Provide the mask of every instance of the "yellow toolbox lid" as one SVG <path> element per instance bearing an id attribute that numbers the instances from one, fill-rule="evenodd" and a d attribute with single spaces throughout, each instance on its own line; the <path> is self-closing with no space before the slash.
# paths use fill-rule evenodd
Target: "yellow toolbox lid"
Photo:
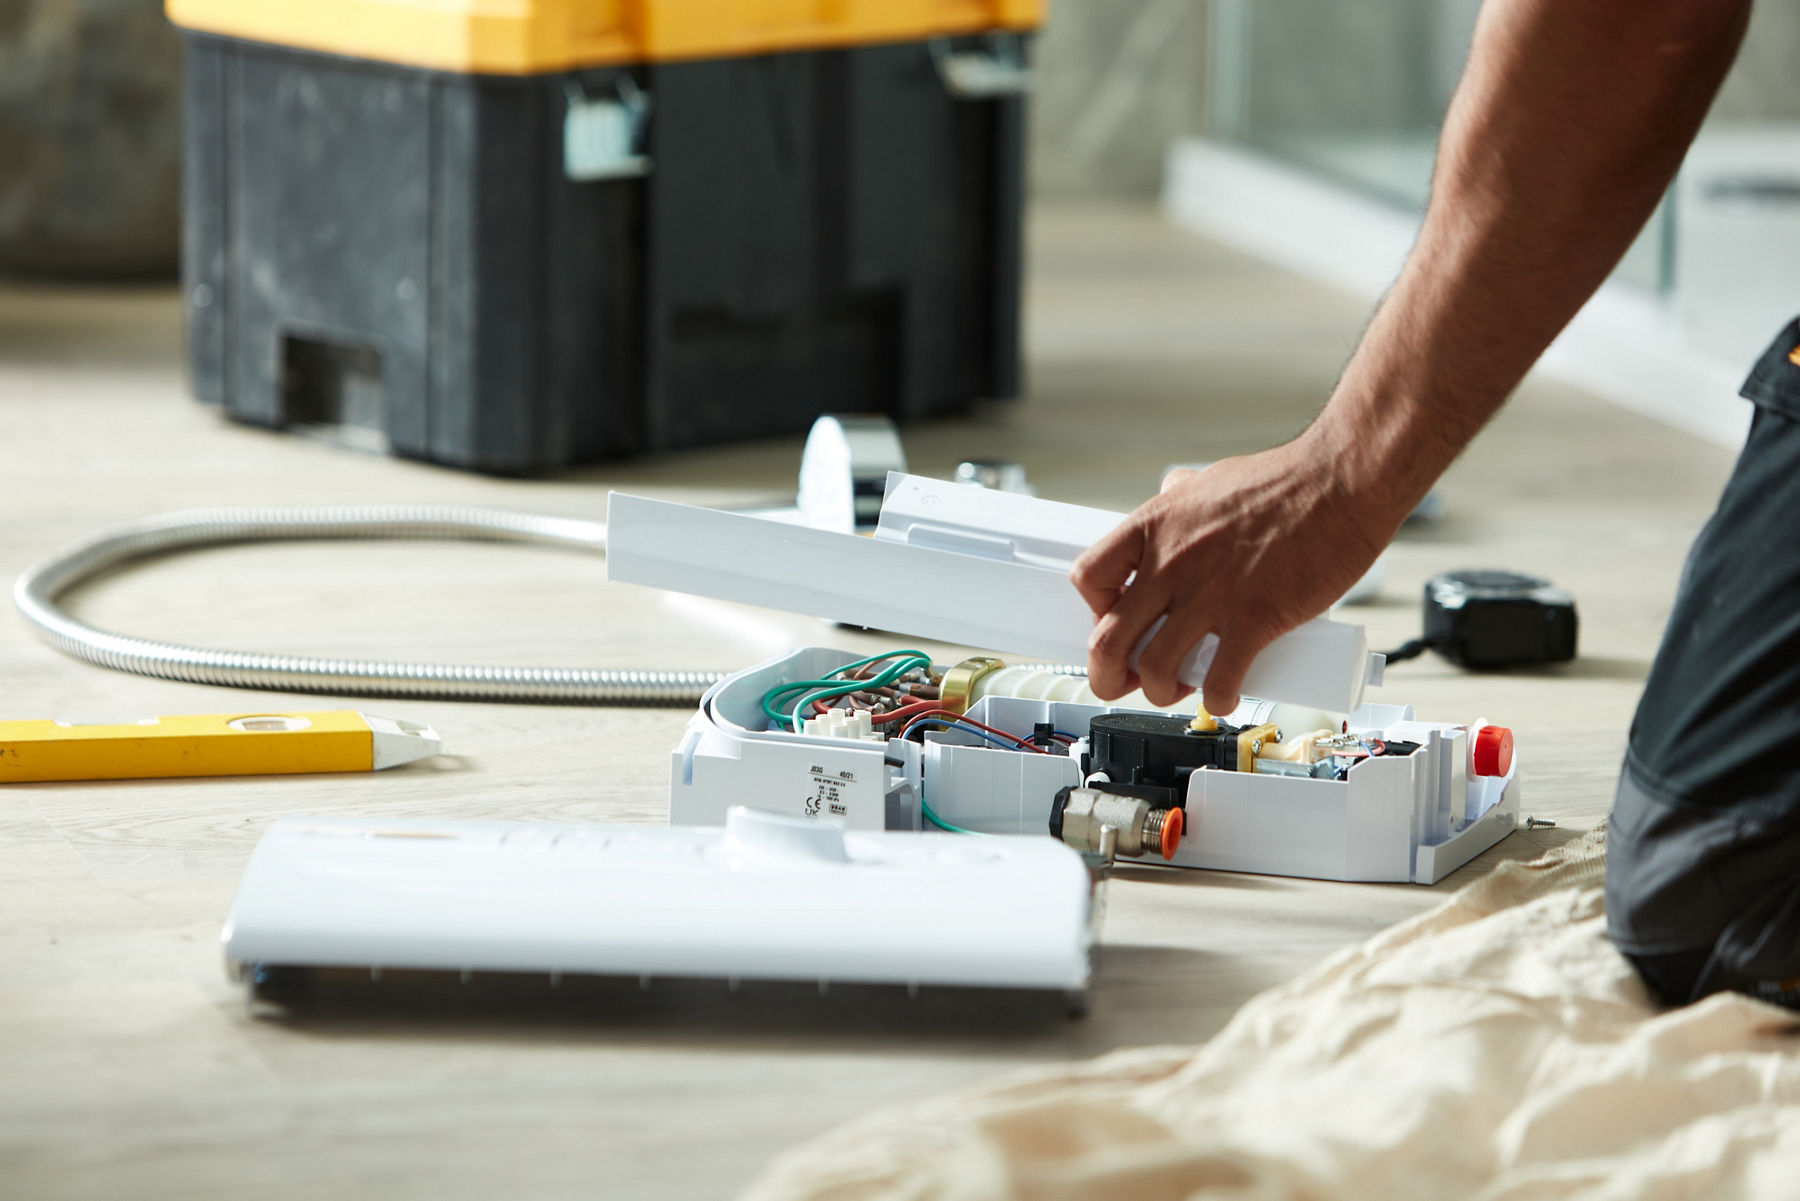
<path id="1" fill-rule="evenodd" d="M 1042 19 L 1045 0 L 166 0 L 166 12 L 175 24 L 189 30 L 359 58 L 465 73 L 523 75 L 605 65 L 770 53 L 1036 27 Z"/>

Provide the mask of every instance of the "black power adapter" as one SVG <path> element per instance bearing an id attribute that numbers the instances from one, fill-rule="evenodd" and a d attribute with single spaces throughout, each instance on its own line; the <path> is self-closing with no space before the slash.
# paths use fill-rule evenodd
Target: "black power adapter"
<path id="1" fill-rule="evenodd" d="M 1411 658 L 1431 648 L 1450 661 L 1466 668 L 1485 669 L 1570 661 L 1576 657 L 1578 620 L 1573 596 L 1540 578 L 1502 570 L 1481 569 L 1439 573 L 1426 582 L 1423 598 L 1423 636 L 1387 655 L 1389 663 Z"/>

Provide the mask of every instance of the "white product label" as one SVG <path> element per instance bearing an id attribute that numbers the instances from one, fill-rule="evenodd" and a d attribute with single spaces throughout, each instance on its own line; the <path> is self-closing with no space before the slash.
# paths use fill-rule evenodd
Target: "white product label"
<path id="1" fill-rule="evenodd" d="M 847 791 L 856 784 L 856 776 L 852 770 L 832 771 L 821 765 L 813 765 L 809 767 L 803 811 L 810 817 L 826 816 L 844 818 L 848 817 Z"/>

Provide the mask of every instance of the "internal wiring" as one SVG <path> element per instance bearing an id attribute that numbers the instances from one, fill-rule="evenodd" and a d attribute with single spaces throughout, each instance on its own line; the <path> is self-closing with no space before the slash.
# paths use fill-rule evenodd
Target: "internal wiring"
<path id="1" fill-rule="evenodd" d="M 770 722 L 797 732 L 803 728 L 803 715 L 814 702 L 877 688 L 884 688 L 912 672 L 928 673 L 931 665 L 929 657 L 918 650 L 901 650 L 882 653 L 846 664 L 818 679 L 795 681 L 775 686 L 765 693 L 761 701 L 762 710 Z M 889 665 L 867 678 L 851 678 L 847 674 L 885 662 Z M 799 701 L 790 703 L 786 698 L 800 693 Z"/>
<path id="2" fill-rule="evenodd" d="M 980 724 L 965 716 L 944 708 L 936 700 L 921 700 L 905 704 L 896 709 L 871 714 L 871 724 L 878 726 L 905 721 L 930 714 L 952 714 L 971 724 Z M 1077 742 L 1081 736 L 1055 729 L 1050 736 L 1067 747 Z M 833 707 L 828 699 L 813 701 L 813 710 L 816 715 L 823 716 L 829 713 Z M 1017 742 L 1030 742 L 990 727 L 984 727 Z"/>
<path id="3" fill-rule="evenodd" d="M 986 732 L 989 727 L 980 727 L 975 723 L 948 716 L 927 716 L 916 719 L 907 726 L 900 736 L 905 739 L 916 729 L 933 724 L 943 729 L 954 729 L 970 734 L 1005 750 L 1011 751 L 1029 749 L 1038 753 L 1047 753 L 1041 748 L 1031 746 L 1021 747 L 1009 740 L 1011 736 Z"/>
<path id="4" fill-rule="evenodd" d="M 800 732 L 804 725 L 803 713 L 816 701 L 830 697 L 838 697 L 860 691 L 866 687 L 885 687 L 909 674 L 917 672 L 928 673 L 931 665 L 929 657 L 918 651 L 899 651 L 865 660 L 827 674 L 831 677 L 877 662 L 893 660 L 888 666 L 866 680 L 860 678 L 833 685 L 828 685 L 804 696 L 794 705 L 791 719 L 793 731 Z"/>
<path id="5" fill-rule="evenodd" d="M 910 649 L 885 652 L 848 663 L 816 679 L 791 681 L 771 687 L 761 698 L 761 706 L 772 727 L 802 731 L 806 713 L 825 715 L 844 698 L 851 697 L 859 710 L 868 704 L 872 726 L 902 726 L 897 736 L 907 740 L 917 731 L 932 729 L 965 733 L 1001 750 L 1050 754 L 1050 749 L 942 706 L 936 694 L 941 678 L 932 672 L 929 658 L 922 652 Z M 921 817 L 929 826 L 948 833 L 983 836 L 983 832 L 965 828 L 943 819 L 921 799 Z M 1065 745 L 1076 742 L 1076 735 L 1054 730 L 1050 736 Z"/>
<path id="6" fill-rule="evenodd" d="M 815 699 L 873 690 L 887 690 L 890 683 L 912 671 L 926 671 L 930 665 L 929 658 L 919 651 L 895 651 L 872 656 L 843 665 L 820 679 L 795 681 L 777 686 L 766 693 L 763 699 L 765 714 L 773 720 L 791 722 L 792 718 L 783 711 L 789 706 L 786 697 L 813 689 L 818 695 L 801 703 L 801 708 Z M 889 666 L 867 676 L 851 674 L 888 660 L 895 660 Z"/>
<path id="7" fill-rule="evenodd" d="M 933 699 L 924 699 L 905 703 L 894 709 L 871 711 L 870 715 L 872 723 L 878 725 L 891 723 L 939 709 L 941 705 L 940 701 Z M 813 713 L 818 716 L 825 716 L 836 706 L 830 699 L 823 699 L 812 702 Z"/>
<path id="8" fill-rule="evenodd" d="M 914 732 L 932 729 L 961 732 L 1002 750 L 1048 754 L 1052 751 L 1025 738 L 978 721 L 940 703 L 937 693 L 941 678 L 932 672 L 930 660 L 923 652 L 908 649 L 873 655 L 844 665 L 817 679 L 791 681 L 770 688 L 761 699 L 761 707 L 772 727 L 802 731 L 807 712 L 823 716 L 848 697 L 859 710 L 867 706 L 872 726 L 901 726 L 897 737 L 908 740 Z M 920 808 L 923 821 L 939 831 L 984 837 L 984 832 L 965 828 L 943 819 L 921 799 Z M 1076 735 L 1054 730 L 1050 736 L 1065 746 L 1076 741 Z"/>
<path id="9" fill-rule="evenodd" d="M 914 718 L 899 735 L 903 739 L 908 738 L 913 730 L 929 722 L 944 723 L 984 737 L 1008 750 L 1021 750 L 1044 754 L 1048 751 L 1026 739 L 947 709 L 938 709 Z"/>
<path id="10" fill-rule="evenodd" d="M 1024 749 L 1042 752 L 1042 748 L 1038 747 L 1027 739 L 978 721 L 964 714 L 949 709 L 939 708 L 920 715 L 913 723 L 929 718 L 941 718 L 950 720 L 997 738 L 1005 740 L 1009 745 L 1009 749 Z M 910 723 L 900 736 L 906 738 L 912 727 Z"/>
<path id="11" fill-rule="evenodd" d="M 870 724 L 877 727 L 902 726 L 901 738 L 909 737 L 925 718 L 942 718 L 957 725 L 937 724 L 939 728 L 960 728 L 1006 749 L 1050 753 L 1030 739 L 979 722 L 956 710 L 944 707 L 938 697 L 943 674 L 934 672 L 928 656 L 919 650 L 905 649 L 864 657 L 826 673 L 820 678 L 784 682 L 767 690 L 759 702 L 771 728 L 802 732 L 808 713 L 822 717 L 841 707 L 867 713 Z M 1048 736 L 1063 747 L 1075 744 L 1079 736 L 1055 729 Z"/>

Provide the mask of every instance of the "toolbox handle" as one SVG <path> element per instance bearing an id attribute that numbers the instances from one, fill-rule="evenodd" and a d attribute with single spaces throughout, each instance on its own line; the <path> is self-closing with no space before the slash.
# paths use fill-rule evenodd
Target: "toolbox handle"
<path id="1" fill-rule="evenodd" d="M 959 99 L 978 100 L 1022 96 L 1034 89 L 1035 70 L 1025 61 L 1021 38 L 990 35 L 987 48 L 978 50 L 956 50 L 947 39 L 934 39 L 930 44 L 933 62 L 948 92 Z"/>

